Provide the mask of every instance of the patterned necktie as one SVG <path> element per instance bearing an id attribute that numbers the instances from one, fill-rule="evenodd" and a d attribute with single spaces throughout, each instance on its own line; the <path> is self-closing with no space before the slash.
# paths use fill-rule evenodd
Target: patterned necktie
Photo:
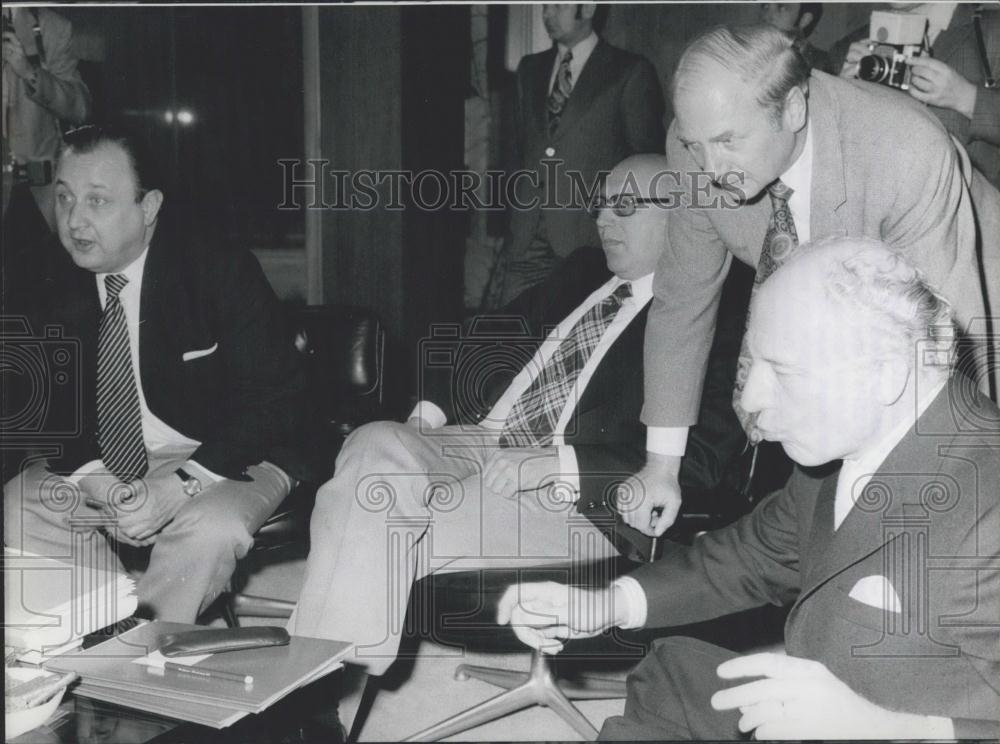
<path id="1" fill-rule="evenodd" d="M 573 327 L 551 356 L 531 385 L 518 399 L 506 419 L 499 442 L 501 447 L 531 447 L 551 445 L 554 431 L 581 371 L 625 300 L 632 295 L 631 285 L 627 282 L 622 284 L 609 296 L 589 309 Z"/>
<path id="2" fill-rule="evenodd" d="M 772 206 L 772 214 L 763 243 L 751 296 L 751 301 L 759 286 L 794 254 L 798 246 L 798 238 L 793 218 L 787 202 L 794 191 L 779 180 L 768 188 Z M 761 437 L 756 425 L 756 414 L 747 413 L 741 406 L 741 400 L 751 364 L 746 335 L 744 335 L 740 350 L 733 399 L 734 409 L 751 443 L 756 445 Z M 750 318 L 749 313 L 746 320 L 749 327 Z"/>
<path id="3" fill-rule="evenodd" d="M 105 277 L 107 297 L 99 329 L 97 387 L 98 438 L 102 461 L 111 473 L 126 483 L 145 475 L 148 468 L 148 461 L 142 432 L 140 403 L 134 374 L 125 315 L 118 295 L 129 280 L 123 275 L 113 274 Z"/>
<path id="4" fill-rule="evenodd" d="M 570 64 L 572 60 L 572 50 L 567 50 L 560 63 L 552 89 L 547 102 L 548 126 L 550 136 L 554 135 L 558 127 L 561 114 L 571 93 L 573 85 Z"/>

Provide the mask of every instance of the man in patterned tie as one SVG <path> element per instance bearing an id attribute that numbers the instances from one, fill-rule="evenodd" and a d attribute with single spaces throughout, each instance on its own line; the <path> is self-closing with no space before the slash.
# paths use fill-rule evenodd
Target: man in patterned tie
<path id="1" fill-rule="evenodd" d="M 148 567 L 136 585 L 141 609 L 160 619 L 190 623 L 224 588 L 238 560 L 251 547 L 253 534 L 287 494 L 294 479 L 309 475 L 290 443 L 301 416 L 304 381 L 290 337 L 283 329 L 276 299 L 252 255 L 179 240 L 159 224 L 164 197 L 143 146 L 128 132 L 90 126 L 70 132 L 57 162 L 55 185 L 57 225 L 61 242 L 77 267 L 39 300 L 36 330 L 53 329 L 77 352 L 53 366 L 49 389 L 76 385 L 75 395 L 44 402 L 75 408 L 61 414 L 77 421 L 75 430 L 59 438 L 47 462 L 36 459 L 4 487 L 5 546 L 93 567 L 115 569 L 122 546 L 148 550 Z"/>
<path id="2" fill-rule="evenodd" d="M 596 214 L 604 251 L 586 248 L 574 253 L 546 283 L 526 293 L 506 308 L 503 318 L 478 317 L 463 340 L 427 340 L 421 400 L 406 423 L 380 422 L 362 427 L 348 438 L 337 460 L 334 478 L 320 489 L 311 523 L 312 539 L 304 586 L 290 627 L 296 634 L 350 640 L 358 645 L 347 662 L 373 674 L 382 674 L 395 658 L 411 584 L 430 572 L 590 561 L 614 555 L 625 528 L 608 508 L 608 495 L 641 463 L 645 434 L 638 419 L 642 395 L 642 342 L 654 268 L 663 249 L 669 199 L 662 155 L 628 157 L 609 174 Z M 681 476 L 686 487 L 705 490 L 716 484 L 724 461 L 739 450 L 743 435 L 728 403 L 743 316 L 734 317 L 727 344 L 718 344 L 719 395 L 706 401 L 702 422 L 691 437 L 704 445 Z M 341 719 L 349 726 L 358 694 L 341 701 Z"/>
<path id="3" fill-rule="evenodd" d="M 648 428 L 647 462 L 634 485 L 647 499 L 627 516 L 629 524 L 649 534 L 661 534 L 672 523 L 680 503 L 676 477 L 684 453 L 687 427 L 695 421 L 717 302 L 724 279 L 734 257 L 755 268 L 762 279 L 796 252 L 799 243 L 835 235 L 880 239 L 905 253 L 954 305 L 959 326 L 972 340 L 969 373 L 986 387 L 984 293 L 975 253 L 976 225 L 955 147 L 937 119 L 911 100 L 810 70 L 788 34 L 763 25 L 713 28 L 694 40 L 682 55 L 670 86 L 676 117 L 667 135 L 667 156 L 677 174 L 687 207 L 676 211 L 668 227 L 668 247 L 657 270 L 646 340 L 646 366 L 662 372 L 647 378 L 643 418 Z M 755 439 L 752 421 L 747 420 L 748 434 Z"/>

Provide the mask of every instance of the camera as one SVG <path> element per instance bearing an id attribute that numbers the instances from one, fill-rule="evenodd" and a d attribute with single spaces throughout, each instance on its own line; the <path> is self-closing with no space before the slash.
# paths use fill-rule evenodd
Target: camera
<path id="1" fill-rule="evenodd" d="M 33 335 L 24 317 L 8 316 L 3 319 L 0 335 L 0 362 L 2 366 L 4 395 L 0 421 L 2 425 L 4 444 L 80 436 L 81 430 L 81 403 L 82 368 L 79 340 L 65 337 L 60 327 L 46 326 L 41 335 Z"/>
<path id="2" fill-rule="evenodd" d="M 927 16 L 891 11 L 872 11 L 869 34 L 869 54 L 859 59 L 857 78 L 902 90 L 908 90 L 910 86 L 911 68 L 908 63 L 911 59 L 921 56 L 929 51 L 926 41 Z"/>
<path id="3" fill-rule="evenodd" d="M 39 160 L 20 163 L 11 158 L 3 164 L 4 178 L 14 184 L 23 184 L 33 187 L 47 186 L 53 182 L 53 165 L 51 160 Z"/>

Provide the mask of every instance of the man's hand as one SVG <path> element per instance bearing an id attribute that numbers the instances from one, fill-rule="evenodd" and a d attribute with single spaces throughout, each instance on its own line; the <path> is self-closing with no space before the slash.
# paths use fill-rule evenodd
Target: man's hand
<path id="1" fill-rule="evenodd" d="M 681 493 L 678 476 L 681 458 L 654 454 L 650 452 L 645 467 L 618 487 L 617 506 L 626 524 L 649 536 L 661 536 L 674 522 L 681 507 Z"/>
<path id="2" fill-rule="evenodd" d="M 953 738 L 953 732 L 945 736 L 952 727 L 949 719 L 894 712 L 871 703 L 848 687 L 820 662 L 776 653 L 759 653 L 726 661 L 717 668 L 717 675 L 724 680 L 758 676 L 763 678 L 716 692 L 711 699 L 711 706 L 717 710 L 740 709 L 739 730 L 745 732 L 753 731 L 756 739 L 818 739 Z"/>
<path id="3" fill-rule="evenodd" d="M 18 77 L 29 79 L 33 79 L 36 74 L 35 68 L 31 65 L 26 56 L 21 42 L 13 31 L 5 31 L 3 35 L 2 51 L 4 63 L 10 66 Z"/>
<path id="4" fill-rule="evenodd" d="M 498 497 L 512 498 L 519 491 L 534 491 L 557 482 L 560 466 L 558 453 L 555 447 L 541 447 L 537 448 L 498 448 L 486 461 L 483 472 L 483 488 Z"/>
<path id="5" fill-rule="evenodd" d="M 510 624 L 518 637 L 524 644 L 549 654 L 560 653 L 564 640 L 594 636 L 624 621 L 616 616 L 616 610 L 624 612 L 623 602 L 615 589 L 609 588 L 598 590 L 581 589 L 554 582 L 519 583 L 507 588 L 499 603 L 497 615 L 498 625 Z"/>
<path id="6" fill-rule="evenodd" d="M 978 90 L 976 86 L 950 66 L 942 61 L 928 57 L 916 57 L 910 61 L 912 72 L 909 91 L 910 95 L 920 101 L 932 105 L 956 111 L 971 120 L 974 112 Z"/>
<path id="7" fill-rule="evenodd" d="M 110 499 L 112 508 L 118 517 L 117 526 L 119 536 L 125 536 L 125 541 L 134 544 L 150 544 L 158 532 L 169 523 L 181 508 L 189 501 L 189 497 L 184 493 L 181 481 L 174 473 L 134 481 L 129 489 L 114 489 Z"/>
<path id="8" fill-rule="evenodd" d="M 869 46 L 870 41 L 866 39 L 864 40 L 856 41 L 851 44 L 845 57 L 839 76 L 843 78 L 856 78 L 858 70 L 858 63 L 861 58 L 870 54 Z"/>

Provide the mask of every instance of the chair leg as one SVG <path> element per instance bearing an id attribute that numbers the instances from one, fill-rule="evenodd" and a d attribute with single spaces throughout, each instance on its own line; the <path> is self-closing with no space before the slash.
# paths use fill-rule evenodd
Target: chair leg
<path id="1" fill-rule="evenodd" d="M 558 686 L 568 699 L 572 700 L 595 699 L 618 699 L 627 697 L 627 689 L 625 680 L 587 675 L 583 675 L 575 679 L 558 679 Z"/>
<path id="2" fill-rule="evenodd" d="M 221 613 L 223 618 L 228 628 L 240 628 L 240 622 L 234 606 L 235 597 L 231 594 L 227 594 L 222 598 Z"/>
<path id="3" fill-rule="evenodd" d="M 295 602 L 280 599 L 244 594 L 235 594 L 230 601 L 230 605 L 235 615 L 242 615 L 258 617 L 281 618 L 286 618 L 290 617 L 295 607 Z"/>
<path id="4" fill-rule="evenodd" d="M 598 732 L 574 706 L 560 689 L 550 669 L 545 655 L 535 650 L 533 654 L 530 674 L 465 665 L 461 665 L 456 672 L 456 679 L 474 677 L 505 687 L 516 683 L 517 678 L 524 681 L 520 685 L 409 737 L 403 741 L 434 741 L 454 735 L 534 704 L 550 707 L 586 740 L 595 740 Z"/>

